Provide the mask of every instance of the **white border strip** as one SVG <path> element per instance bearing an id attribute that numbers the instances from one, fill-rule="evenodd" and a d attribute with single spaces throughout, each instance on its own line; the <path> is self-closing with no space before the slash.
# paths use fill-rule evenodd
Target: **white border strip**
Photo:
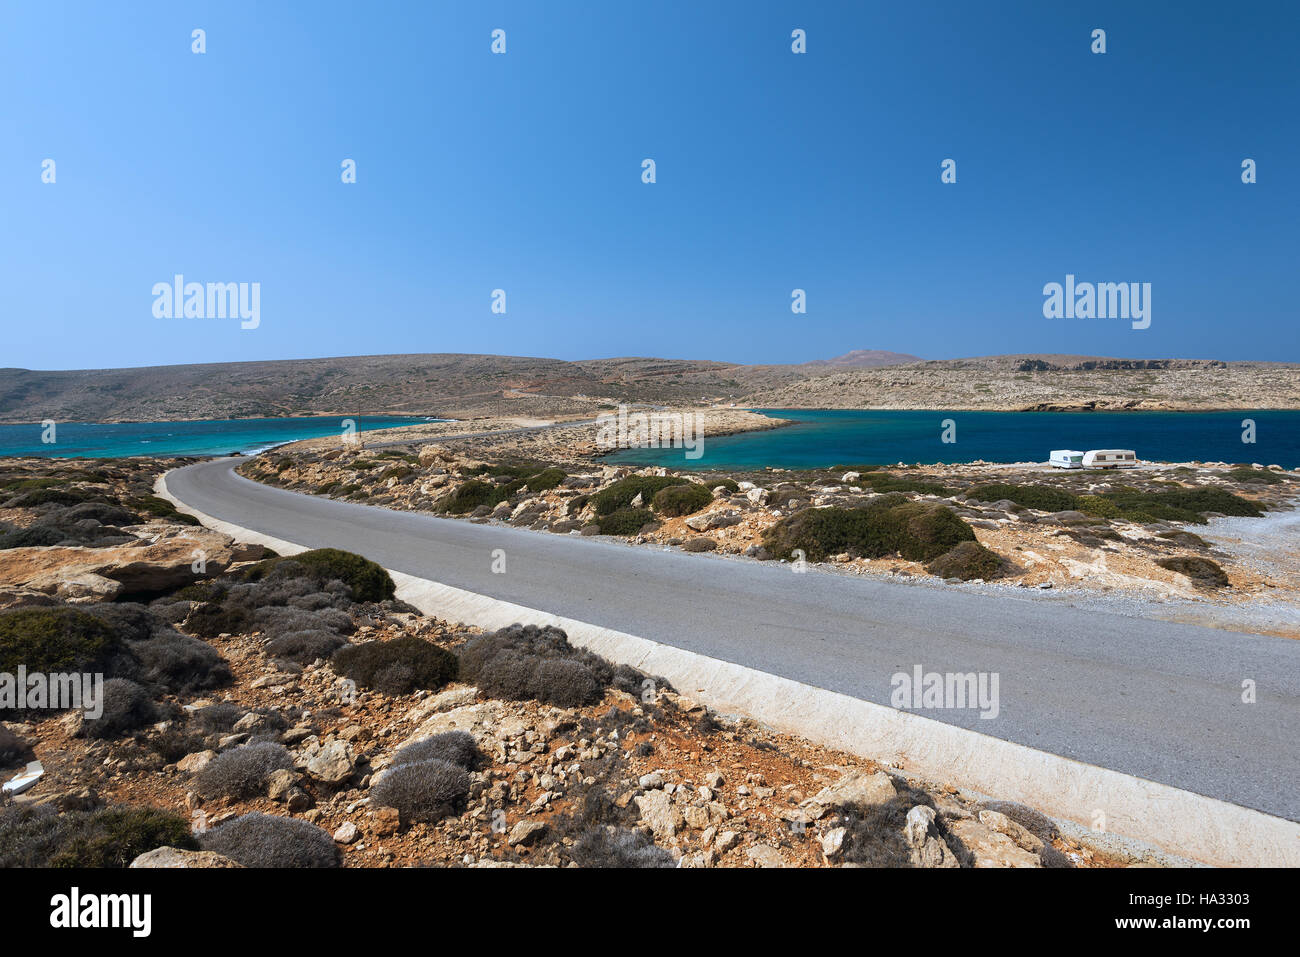
<path id="1" fill-rule="evenodd" d="M 1061 756 L 607 628 L 567 618 L 390 570 L 399 598 L 438 618 L 494 629 L 517 623 L 563 627 L 571 641 L 608 659 L 667 679 L 681 692 L 720 712 L 746 715 L 783 732 L 797 734 L 817 744 L 902 768 L 906 773 L 1023 803 L 1048 815 L 1149 843 L 1166 851 L 1218 866 L 1300 866 L 1300 824 L 1230 803 Z M 304 551 L 305 547 L 223 522 L 185 505 L 168 492 L 164 474 L 156 482 L 156 493 L 210 527 L 243 541 L 263 544 L 286 556 Z"/>

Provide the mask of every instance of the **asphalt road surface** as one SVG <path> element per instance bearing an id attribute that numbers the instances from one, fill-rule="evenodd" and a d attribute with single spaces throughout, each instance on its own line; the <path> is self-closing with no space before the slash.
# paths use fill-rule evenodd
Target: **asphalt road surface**
<path id="1" fill-rule="evenodd" d="M 1014 592 L 1002 597 L 930 585 L 874 580 L 818 571 L 795 574 L 789 566 L 632 546 L 608 539 L 575 537 L 334 501 L 254 483 L 232 472 L 241 459 L 227 457 L 182 468 L 167 475 L 168 490 L 189 506 L 225 521 L 306 546 L 347 548 L 397 571 L 647 638 L 882 704 L 890 704 L 892 675 L 922 666 L 925 671 L 998 674 L 999 714 L 983 720 L 976 709 L 924 710 L 923 715 L 1015 742 L 1300 821 L 1300 641 L 1097 612 Z M 507 573 L 492 574 L 492 551 L 505 550 Z M 1244 680 L 1256 682 L 1257 703 L 1242 703 Z"/>

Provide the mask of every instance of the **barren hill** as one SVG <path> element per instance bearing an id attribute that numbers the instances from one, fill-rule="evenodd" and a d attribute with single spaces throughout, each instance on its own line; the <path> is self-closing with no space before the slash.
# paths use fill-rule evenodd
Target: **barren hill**
<path id="1" fill-rule="evenodd" d="M 829 367 L 792 365 L 746 366 L 723 362 L 632 357 L 571 361 L 528 357 L 454 354 L 411 354 L 67 371 L 0 369 L 0 422 L 67 421 L 143 421 L 173 419 L 265 417 L 328 413 L 411 414 L 461 418 L 485 415 L 550 415 L 588 411 L 603 403 L 626 401 L 648 403 L 731 402 L 751 392 L 775 388 L 826 372 Z"/>
<path id="2" fill-rule="evenodd" d="M 832 408 L 1038 410 L 1137 409 L 1156 410 L 1300 408 L 1300 364 L 1173 359 L 1140 360 L 1058 355 L 1010 355 L 919 362 L 882 368 L 844 370 L 753 393 L 744 400 L 748 406 L 764 408 Z"/>
<path id="3" fill-rule="evenodd" d="M 572 361 L 527 357 L 454 354 L 389 355 L 71 371 L 0 370 L 0 422 L 71 421 L 136 421 L 332 414 L 406 414 L 456 418 L 582 414 L 619 402 L 662 404 L 733 403 L 748 407 L 1017 409 L 1082 408 L 1300 408 L 1300 366 L 1281 363 L 1112 359 L 1082 356 L 1023 355 L 925 361 L 897 353 L 858 350 L 837 358 L 794 365 L 743 365 L 713 361 L 629 357 Z"/>

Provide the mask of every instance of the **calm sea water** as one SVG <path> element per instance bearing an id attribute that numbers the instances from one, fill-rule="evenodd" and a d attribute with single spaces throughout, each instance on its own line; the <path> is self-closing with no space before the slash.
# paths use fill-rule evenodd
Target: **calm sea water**
<path id="1" fill-rule="evenodd" d="M 418 417 L 362 416 L 330 416 L 326 417 L 277 418 L 108 424 L 86 423 L 58 423 L 54 444 L 43 444 L 41 425 L 0 425 L 0 456 L 91 457 L 224 455 L 236 452 L 255 452 L 291 441 L 342 434 L 344 419 L 351 418 L 359 431 L 418 424 L 432 420 Z"/>
<path id="2" fill-rule="evenodd" d="M 1159 461 L 1215 461 L 1278 464 L 1290 469 L 1300 466 L 1300 411 L 1210 412 L 978 412 L 755 409 L 797 423 L 771 431 L 709 437 L 705 418 L 704 455 L 688 461 L 681 449 L 628 449 L 611 454 L 604 461 L 691 469 L 784 467 L 789 468 L 818 468 L 844 464 L 936 463 L 1046 461 L 1052 449 L 1126 448 L 1135 450 L 1140 459 Z M 946 418 L 956 423 L 956 443 L 947 444 L 941 441 Z M 1255 422 L 1255 444 L 1242 442 L 1245 419 Z"/>

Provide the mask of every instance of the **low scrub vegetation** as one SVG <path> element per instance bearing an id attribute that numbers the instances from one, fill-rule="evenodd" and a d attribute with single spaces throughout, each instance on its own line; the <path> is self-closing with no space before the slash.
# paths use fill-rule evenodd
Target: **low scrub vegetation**
<path id="1" fill-rule="evenodd" d="M 115 630 L 95 615 L 67 606 L 12 609 L 0 612 L 0 673 L 16 674 L 20 665 L 30 672 L 112 672 L 118 660 L 129 654 Z"/>
<path id="2" fill-rule="evenodd" d="M 1253 483 L 1271 485 L 1278 484 L 1284 481 L 1281 476 L 1267 469 L 1258 469 L 1251 467 L 1239 467 L 1229 471 L 1228 476 L 1233 480 L 1240 483 Z"/>
<path id="3" fill-rule="evenodd" d="M 303 868 L 333 868 L 342 866 L 342 855 L 331 836 L 321 828 L 301 819 L 258 813 L 249 813 L 223 823 L 202 834 L 200 841 L 202 849 L 220 854 L 250 868 L 298 869 Z"/>
<path id="4" fill-rule="evenodd" d="M 85 718 L 81 731 L 85 737 L 104 739 L 115 738 L 146 726 L 157 719 L 158 711 L 150 694 L 145 688 L 128 679 L 114 678 L 104 682 L 102 692 L 102 714 L 97 718 Z"/>
<path id="5" fill-rule="evenodd" d="M 1051 512 L 1076 510 L 1101 518 L 1113 518 L 1142 523 L 1173 521 L 1203 524 L 1207 521 L 1204 513 L 1210 512 L 1243 517 L 1256 517 L 1263 514 L 1264 508 L 1250 501 L 1220 488 L 1188 488 L 1177 486 L 1150 491 L 1127 488 L 1097 494 L 1077 495 L 1061 489 L 1034 485 L 990 484 L 971 488 L 966 493 L 969 498 L 986 502 L 1009 500 L 1020 506 Z"/>
<path id="6" fill-rule="evenodd" d="M 669 851 L 656 845 L 644 832 L 608 825 L 596 825 L 587 830 L 575 841 L 571 850 L 572 859 L 582 868 L 671 868 L 677 865 Z"/>
<path id="7" fill-rule="evenodd" d="M 242 581 L 257 581 L 278 573 L 280 578 L 295 577 L 311 577 L 323 585 L 333 581 L 341 581 L 348 586 L 351 599 L 356 602 L 380 602 L 394 597 L 395 585 L 385 569 L 360 555 L 335 548 L 324 548 L 305 552 L 292 556 L 267 559 L 239 572 Z"/>
<path id="8" fill-rule="evenodd" d="M 1157 564 L 1164 568 L 1186 576 L 1198 587 L 1209 588 L 1221 588 L 1229 585 L 1228 576 L 1216 562 L 1200 556 L 1174 556 L 1157 559 Z"/>
<path id="9" fill-rule="evenodd" d="M 629 536 L 638 534 L 643 527 L 654 522 L 656 517 L 650 510 L 637 508 L 620 508 L 608 514 L 598 517 L 596 521 L 601 534 L 612 535 Z"/>
<path id="10" fill-rule="evenodd" d="M 293 768 L 293 759 L 285 747 L 274 742 L 258 742 L 237 747 L 219 754 L 198 773 L 195 783 L 199 794 L 205 798 L 249 798 L 264 794 L 269 777 L 277 770 Z"/>
<path id="11" fill-rule="evenodd" d="M 871 489 L 877 492 L 886 493 L 892 492 L 926 494 L 940 496 L 948 496 L 954 494 L 952 490 L 936 483 L 900 477 L 888 472 L 871 471 L 863 473 L 859 481 L 853 484 Z"/>
<path id="12" fill-rule="evenodd" d="M 644 676 L 629 667 L 616 668 L 600 657 L 570 644 L 564 631 L 557 628 L 515 625 L 496 632 L 473 637 L 459 651 L 461 677 L 489 695 L 514 700 L 530 699 L 565 707 L 576 707 L 597 703 L 610 685 L 632 692 L 638 691 Z"/>
<path id="13" fill-rule="evenodd" d="M 437 690 L 456 678 L 458 673 L 458 659 L 453 653 L 429 641 L 410 635 L 388 641 L 372 641 L 362 644 L 345 646 L 335 653 L 332 662 L 335 671 L 355 681 L 358 685 L 394 695 L 406 694 L 417 689 Z"/>
<path id="14" fill-rule="evenodd" d="M 434 823 L 445 817 L 458 814 L 464 810 L 470 787 L 470 778 L 464 768 L 444 759 L 433 758 L 399 765 L 388 770 L 370 789 L 369 795 L 372 805 L 396 808 L 403 824 L 414 822 Z"/>
<path id="15" fill-rule="evenodd" d="M 801 551 L 807 560 L 821 561 L 842 552 L 856 557 L 875 558 L 895 554 L 912 561 L 932 561 L 962 542 L 975 540 L 974 530 L 950 509 L 943 505 L 910 502 L 900 495 L 890 495 L 858 508 L 829 508 L 808 510 L 786 517 L 764 533 L 764 546 L 774 558 L 796 558 L 795 551 Z"/>
<path id="16" fill-rule="evenodd" d="M 669 476 L 644 476 L 632 475 L 615 482 L 591 496 L 590 503 L 598 516 L 607 516 L 622 509 L 630 507 L 635 499 L 640 495 L 642 506 L 648 506 L 659 491 L 670 486 L 686 484 L 686 479 Z"/>
<path id="17" fill-rule="evenodd" d="M 1171 521 L 1204 524 L 1208 521 L 1204 513 L 1210 512 L 1239 517 L 1257 517 L 1264 514 L 1264 509 L 1255 503 L 1222 489 L 1212 488 L 1180 488 L 1149 492 L 1132 490 L 1107 493 L 1102 496 L 1120 508 L 1122 517 L 1134 522 Z"/>
<path id="18" fill-rule="evenodd" d="M 458 730 L 440 733 L 405 746 L 397 752 L 392 761 L 392 767 L 431 760 L 443 760 L 467 770 L 474 770 L 485 762 L 485 757 L 480 750 L 473 736 L 467 732 Z"/>
<path id="19" fill-rule="evenodd" d="M 975 541 L 965 541 L 939 556 L 927 565 L 927 571 L 936 576 L 947 579 L 954 578 L 966 581 L 975 579 L 992 580 L 1008 573 L 1008 564 L 1001 556 Z"/>
<path id="20" fill-rule="evenodd" d="M 189 822 L 179 815 L 149 807 L 118 806 L 90 811 L 70 811 L 60 815 L 52 806 L 11 805 L 0 810 L 0 867 L 45 868 L 125 868 L 139 855 L 163 846 L 197 850 L 198 843 L 191 834 Z"/>
<path id="21" fill-rule="evenodd" d="M 692 482 L 684 484 L 668 486 L 658 491 L 652 500 L 654 510 L 665 517 L 676 517 L 689 515 L 699 511 L 709 505 L 713 500 L 713 493 L 704 485 Z"/>
<path id="22" fill-rule="evenodd" d="M 1007 500 L 1023 507 L 1052 512 L 1079 509 L 1079 497 L 1064 490 L 1045 486 L 1004 484 L 995 483 L 973 487 L 966 492 L 968 498 L 991 503 Z"/>
<path id="23" fill-rule="evenodd" d="M 29 742 L 4 726 L 0 724 L 0 767 L 5 767 L 24 759 L 30 752 Z"/>

